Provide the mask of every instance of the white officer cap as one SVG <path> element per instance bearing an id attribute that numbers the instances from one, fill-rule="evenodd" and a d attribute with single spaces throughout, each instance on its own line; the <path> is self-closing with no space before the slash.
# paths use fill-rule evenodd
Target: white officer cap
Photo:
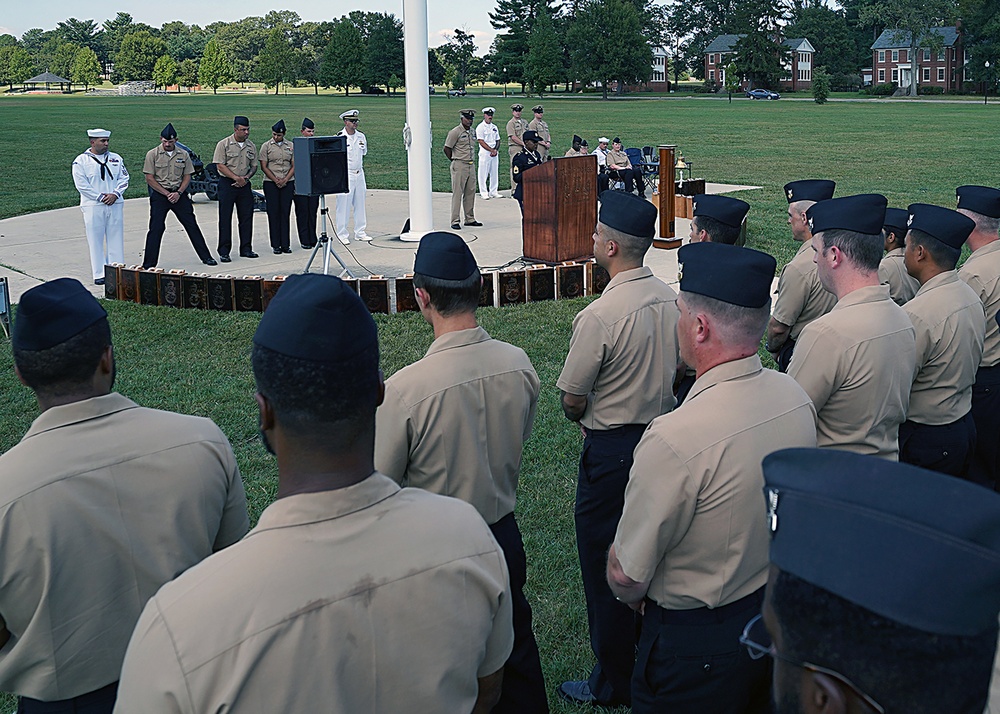
<path id="1" fill-rule="evenodd" d="M 339 115 L 342 120 L 347 119 L 354 119 L 359 117 L 359 110 L 353 109 L 344 112 Z"/>
<path id="2" fill-rule="evenodd" d="M 111 132 L 108 130 L 98 128 L 87 130 L 87 134 L 89 138 L 110 138 Z"/>
<path id="3" fill-rule="evenodd" d="M 481 110 L 483 114 L 488 114 L 493 115 L 496 111 L 494 107 L 485 107 Z"/>

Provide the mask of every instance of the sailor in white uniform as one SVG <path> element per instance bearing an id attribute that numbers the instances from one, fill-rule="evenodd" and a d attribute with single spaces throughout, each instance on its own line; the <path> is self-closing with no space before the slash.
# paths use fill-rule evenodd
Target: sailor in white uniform
<path id="1" fill-rule="evenodd" d="M 123 196 L 129 185 L 129 175 L 121 156 L 108 150 L 111 131 L 98 128 L 87 131 L 91 147 L 75 159 L 72 166 L 72 174 L 76 188 L 80 194 L 80 204 L 89 245 L 94 284 L 104 285 L 104 265 L 124 262 L 123 227 Z"/>
<path id="2" fill-rule="evenodd" d="M 336 220 L 335 232 L 343 244 L 349 244 L 348 218 L 350 212 L 353 208 L 355 241 L 372 241 L 365 231 L 367 223 L 365 204 L 366 184 L 363 166 L 363 158 L 367 153 L 367 141 L 365 135 L 357 129 L 359 118 L 359 110 L 349 110 L 339 115 L 345 125 L 340 134 L 347 137 L 347 161 L 349 193 L 337 195 Z"/>
<path id="3" fill-rule="evenodd" d="M 479 154 L 478 185 L 481 199 L 501 198 L 498 187 L 498 167 L 499 163 L 498 152 L 500 141 L 500 133 L 498 127 L 492 122 L 495 111 L 494 107 L 485 107 L 483 111 L 484 121 L 477 126 L 476 133 L 476 138 L 479 144 Z"/>

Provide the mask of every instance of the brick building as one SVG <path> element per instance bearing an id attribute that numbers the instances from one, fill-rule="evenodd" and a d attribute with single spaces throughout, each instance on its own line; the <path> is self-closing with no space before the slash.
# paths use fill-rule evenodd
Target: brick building
<path id="1" fill-rule="evenodd" d="M 916 61 L 918 71 L 917 84 L 939 87 L 945 92 L 960 90 L 963 83 L 969 79 L 966 75 L 967 52 L 963 47 L 961 31 L 955 27 L 938 27 L 931 30 L 940 40 L 939 50 L 919 49 Z M 888 29 L 882 32 L 871 48 L 873 55 L 873 82 L 879 84 L 891 82 L 900 87 L 909 87 L 913 77 L 913 63 L 909 48 L 911 37 L 909 32 Z"/>
<path id="2" fill-rule="evenodd" d="M 806 38 L 790 38 L 782 40 L 786 53 L 782 60 L 784 74 L 780 82 L 780 87 L 784 92 L 811 88 L 815 49 Z M 726 66 L 734 60 L 736 43 L 746 35 L 738 34 L 727 34 L 716 37 L 705 49 L 704 67 L 706 80 L 722 86 L 725 82 Z M 741 78 L 740 87 L 744 89 L 748 88 L 748 82 Z"/>

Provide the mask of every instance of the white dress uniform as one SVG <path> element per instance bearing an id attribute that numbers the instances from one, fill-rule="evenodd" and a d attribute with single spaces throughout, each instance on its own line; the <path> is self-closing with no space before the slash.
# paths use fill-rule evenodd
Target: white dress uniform
<path id="1" fill-rule="evenodd" d="M 94 154 L 89 149 L 74 160 L 72 167 L 73 180 L 80 195 L 80 205 L 84 218 L 94 280 L 104 279 L 104 265 L 112 263 L 124 263 L 123 226 L 123 195 L 129 184 L 129 175 L 120 155 L 109 151 L 99 156 Z M 111 206 L 104 204 L 99 199 L 104 194 L 114 194 L 119 198 Z"/>
<path id="2" fill-rule="evenodd" d="M 478 180 L 479 195 L 484 199 L 499 198 L 498 177 L 499 155 L 491 156 L 489 151 L 485 149 L 480 144 L 479 149 Z M 476 127 L 476 139 L 484 141 L 488 145 L 499 148 L 500 132 L 496 124 L 483 121 Z"/>
<path id="3" fill-rule="evenodd" d="M 339 134 L 347 137 L 347 160 L 349 193 L 338 195 L 336 201 L 336 221 L 335 230 L 338 237 L 345 245 L 349 244 L 348 218 L 352 208 L 354 215 L 354 227 L 355 239 L 359 241 L 371 241 L 365 231 L 367 223 L 365 203 L 366 183 L 363 168 L 363 158 L 367 153 L 367 143 L 365 135 L 356 129 L 354 134 L 347 134 L 346 129 Z M 356 111 L 341 114 L 341 119 L 356 115 Z"/>

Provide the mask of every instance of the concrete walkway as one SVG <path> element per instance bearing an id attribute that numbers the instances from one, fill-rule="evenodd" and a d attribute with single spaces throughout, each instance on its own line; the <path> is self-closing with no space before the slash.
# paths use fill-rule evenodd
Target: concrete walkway
<path id="1" fill-rule="evenodd" d="M 36 284 L 59 277 L 75 277 L 100 297 L 104 289 L 93 284 L 82 214 L 77 206 L 0 220 L 0 276 L 8 278 L 12 302 L 16 303 L 22 293 Z M 333 247 L 356 278 L 376 274 L 395 278 L 411 271 L 418 243 L 400 241 L 397 236 L 408 215 L 407 191 L 369 190 L 367 197 L 368 233 L 374 239 L 371 243 L 353 242 L 346 247 L 333 237 Z M 233 276 L 258 275 L 266 277 L 304 272 L 311 252 L 300 248 L 292 216 L 292 254 L 273 255 L 269 245 L 266 214 L 255 212 L 253 245 L 259 259 L 240 258 L 234 248 L 232 262 L 211 268 L 201 264 L 176 218 L 169 214 L 158 267 Z M 509 198 L 485 200 L 476 199 L 476 218 L 485 225 L 478 228 L 465 227 L 460 231 L 483 270 L 495 269 L 517 260 L 522 254 L 521 217 L 517 202 Z M 124 201 L 125 257 L 126 265 L 141 264 L 148 222 L 149 202 L 144 198 Z M 195 199 L 195 212 L 212 253 L 216 254 L 218 215 L 217 205 L 201 193 Z M 657 276 L 671 284 L 677 283 L 677 250 L 650 249 L 646 262 Z M 451 194 L 437 193 L 432 196 L 436 228 L 447 230 Z M 755 189 L 757 187 L 707 184 L 709 194 Z M 689 221 L 676 219 L 676 236 L 687 238 Z M 322 268 L 321 252 L 311 270 L 318 273 Z M 335 198 L 328 198 L 330 219 L 334 216 Z M 332 219 L 328 220 L 327 235 L 334 236 Z M 335 261 L 331 262 L 331 273 L 340 272 Z"/>

